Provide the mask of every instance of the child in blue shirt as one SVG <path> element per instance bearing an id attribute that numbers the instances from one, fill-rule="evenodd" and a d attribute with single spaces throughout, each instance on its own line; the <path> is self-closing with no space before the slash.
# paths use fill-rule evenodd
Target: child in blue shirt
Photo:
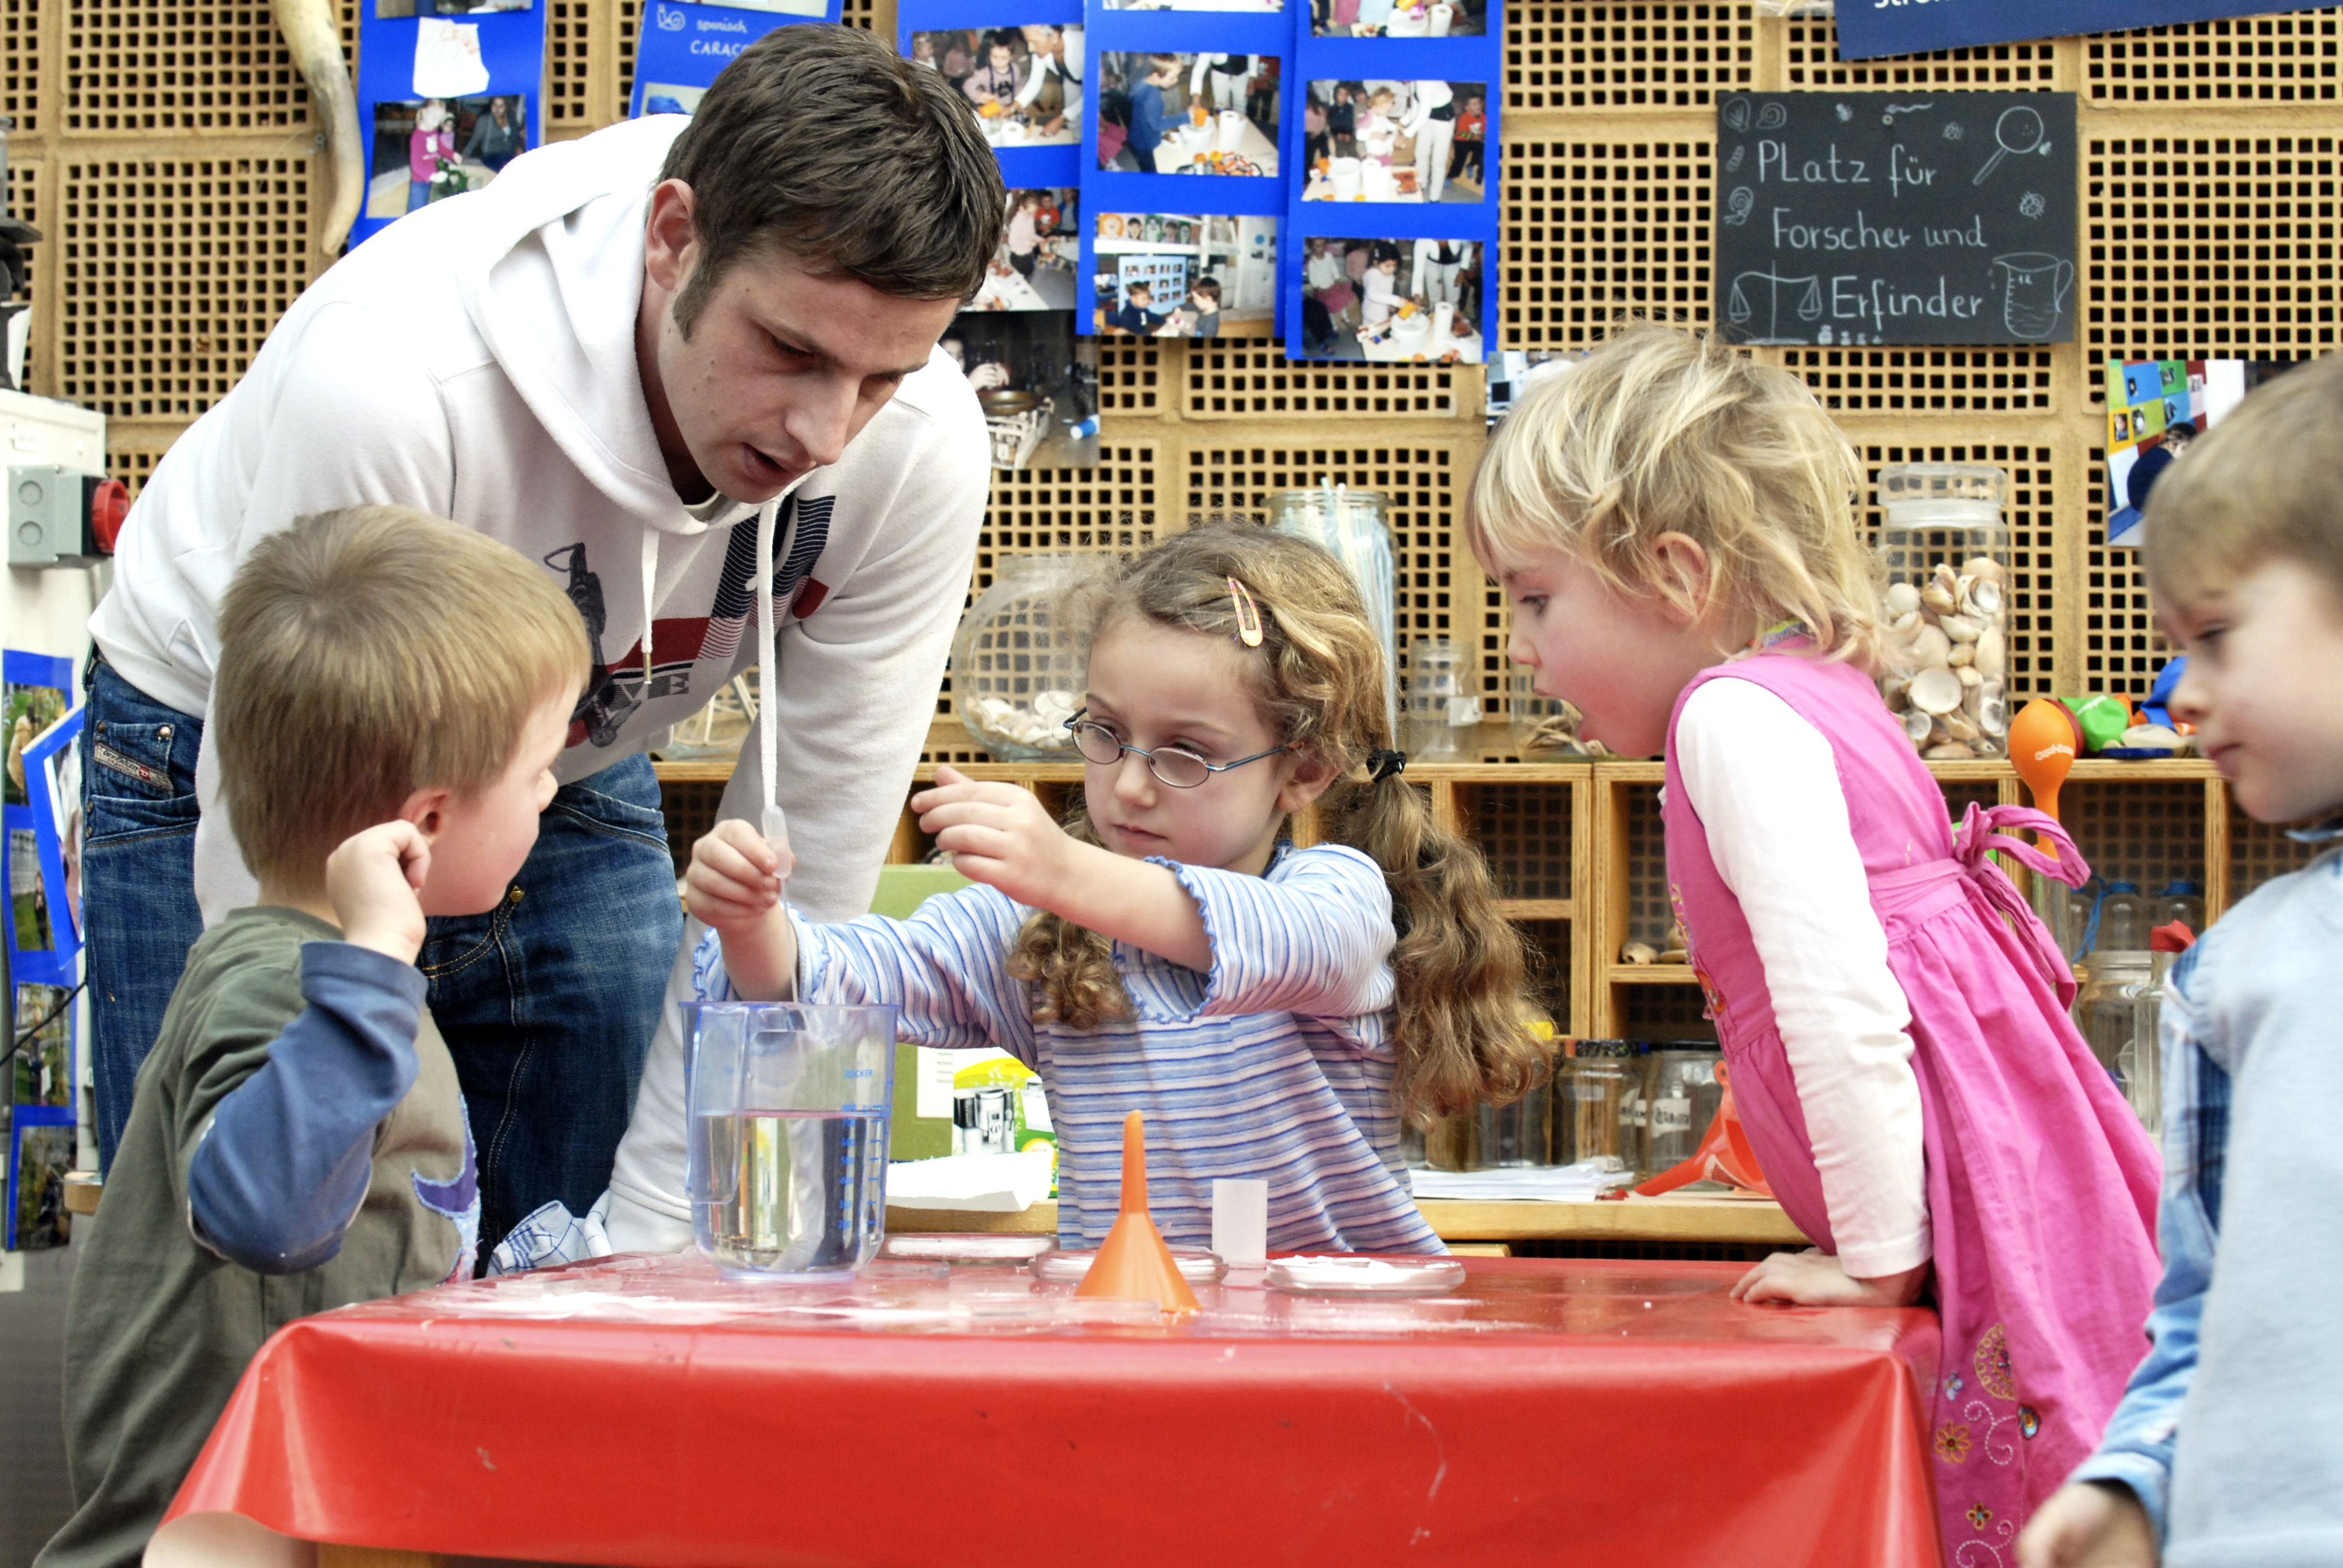
<path id="1" fill-rule="evenodd" d="M 1125 287 L 1123 307 L 1107 315 L 1106 323 L 1108 327 L 1139 336 L 1151 336 L 1169 317 L 1152 310 L 1151 286 L 1140 282 L 1133 282 Z"/>
<path id="2" fill-rule="evenodd" d="M 96 1226 L 74 1280 L 65 1348 L 65 1427 L 77 1511 L 36 1559 L 43 1568 L 126 1568 L 136 1563 L 250 1361 L 271 1333 L 295 1317 L 472 1276 L 479 1212 L 476 1155 L 454 1063 L 425 1006 L 426 979 L 416 964 L 428 915 L 479 915 L 499 905 L 534 840 L 590 660 L 587 635 L 558 577 L 477 531 L 399 508 L 371 506 L 306 518 L 255 546 L 222 599 L 210 734 L 237 841 L 259 883 L 259 905 L 233 911 L 196 942 L 145 1063 Z M 138 788 L 109 758 L 143 742 L 119 727 L 94 749 L 108 791 Z"/>
<path id="3" fill-rule="evenodd" d="M 1272 1250 L 1443 1251 L 1413 1202 L 1397 1146 L 1402 1116 L 1517 1096 L 1546 1066 L 1524 1022 L 1523 941 L 1498 913 L 1486 866 L 1471 846 L 1437 827 L 1390 743 L 1382 648 L 1350 577 L 1329 555 L 1296 538 L 1242 523 L 1190 529 L 1126 565 L 1097 598 L 1084 709 L 1068 721 L 1086 765 L 1082 804 L 1061 828 L 1030 790 L 939 769 L 937 786 L 913 798 L 925 830 L 979 886 L 929 900 L 910 920 L 812 926 L 776 904 L 789 862 L 745 822 L 726 821 L 696 846 L 686 885 L 689 908 L 713 929 L 698 953 L 692 990 L 703 997 L 900 1005 L 903 1037 L 930 1047 L 998 1046 L 1040 1073 L 1059 1143 L 1060 1241 L 1096 1248 L 1115 1219 L 1123 1114 L 1146 1112 L 1152 1215 L 1172 1244 L 1208 1245 L 1215 1178 L 1266 1180 Z M 680 1053 L 655 1047 L 611 1194 L 644 1202 L 637 1172 L 659 1168 L 659 1210 L 683 1215 Z M 1284 837 L 1289 818 L 1322 799 L 1321 843 L 1298 849 Z"/>
<path id="4" fill-rule="evenodd" d="M 2336 1331 L 2335 1291 L 2343 1284 L 2343 1233 L 2332 1208 L 2343 1174 L 2343 857 L 2331 847 L 2303 869 L 2264 885 L 2224 917 L 2170 970 L 2162 1009 L 2165 1181 L 2158 1221 L 2165 1271 L 2147 1327 L 2153 1342 L 2097 1451 L 2041 1509 L 2016 1544 L 2024 1568 L 2309 1568 L 2343 1563 L 2343 1348 Z M 2249 816 L 2263 822 L 2315 822 L 2296 837 L 2332 845 L 2343 833 L 2343 489 L 2328 454 L 2343 411 L 2343 359 L 2298 368 L 2250 397 L 2161 478 L 2148 506 L 2147 567 L 2165 631 L 2189 660 L 2170 704 Z"/>
<path id="5" fill-rule="evenodd" d="M 1179 81 L 1181 62 L 1176 55 L 1159 54 L 1148 55 L 1149 74 L 1129 95 L 1131 104 L 1129 146 L 1137 162 L 1138 173 L 1169 172 L 1159 167 L 1156 156 L 1165 134 L 1173 122 L 1174 115 L 1167 108 L 1164 92 Z"/>

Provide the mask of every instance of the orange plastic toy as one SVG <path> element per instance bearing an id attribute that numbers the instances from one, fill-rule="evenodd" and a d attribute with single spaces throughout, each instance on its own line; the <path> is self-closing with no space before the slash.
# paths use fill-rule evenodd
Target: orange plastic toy
<path id="1" fill-rule="evenodd" d="M 2064 704 L 2051 699 L 2035 699 L 2025 707 L 2008 727 L 2007 748 L 2012 765 L 2033 794 L 2035 808 L 2058 820 L 2057 794 L 2077 757 L 2081 737 L 2074 716 Z M 2043 853 L 2055 859 L 2056 849 L 2046 842 L 2039 846 Z"/>
<path id="2" fill-rule="evenodd" d="M 1134 1111 L 1127 1115 L 1124 1125 L 1124 1146 L 1119 1215 L 1075 1293 L 1080 1296 L 1154 1300 L 1166 1312 L 1194 1312 L 1200 1307 L 1149 1213 L 1142 1113 Z"/>
<path id="3" fill-rule="evenodd" d="M 1699 1180 L 1721 1181 L 1765 1197 L 1773 1196 L 1735 1107 L 1726 1064 L 1720 1061 L 1715 1070 L 1722 1092 L 1716 1115 L 1693 1154 L 1674 1167 L 1634 1188 L 1638 1195 L 1656 1196 Z"/>

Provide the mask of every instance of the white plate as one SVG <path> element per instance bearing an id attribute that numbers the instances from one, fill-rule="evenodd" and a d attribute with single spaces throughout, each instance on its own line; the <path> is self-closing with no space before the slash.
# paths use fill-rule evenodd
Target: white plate
<path id="1" fill-rule="evenodd" d="M 1464 1267 L 1453 1259 L 1369 1257 L 1348 1255 L 1315 1255 L 1271 1260 L 1267 1265 L 1268 1283 L 1273 1288 L 1293 1293 L 1330 1295 L 1394 1296 L 1443 1295 L 1458 1288 L 1465 1280 Z"/>
<path id="2" fill-rule="evenodd" d="M 1092 1250 L 1051 1250 L 1034 1258 L 1030 1265 L 1032 1274 L 1048 1283 L 1078 1284 L 1086 1276 L 1098 1253 Z M 1202 1249 L 1173 1248 L 1172 1253 L 1183 1279 L 1191 1284 L 1217 1282 L 1226 1273 L 1226 1266 L 1217 1254 Z"/>

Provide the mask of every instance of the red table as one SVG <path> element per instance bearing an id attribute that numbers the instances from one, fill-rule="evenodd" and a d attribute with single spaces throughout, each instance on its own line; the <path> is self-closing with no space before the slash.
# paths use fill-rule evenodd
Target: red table
<path id="1" fill-rule="evenodd" d="M 734 1285 L 696 1258 L 632 1258 L 518 1279 L 444 1288 L 306 1319 L 275 1336 L 248 1371 L 156 1542 L 258 1530 L 211 1517 L 225 1513 L 298 1540 L 550 1562 L 705 1568 L 729 1564 L 1229 1564 L 1380 1563 L 1930 1566 L 1938 1563 L 1922 1422 L 1939 1344 L 1931 1313 L 1743 1307 L 1725 1296 L 1740 1264 L 1473 1259 L 1455 1296 L 1419 1301 L 1331 1300 L 1224 1285 L 1201 1291 L 1204 1312 L 1174 1327 L 1065 1322 L 1071 1292 L 999 1268 L 890 1265 L 839 1287 Z"/>

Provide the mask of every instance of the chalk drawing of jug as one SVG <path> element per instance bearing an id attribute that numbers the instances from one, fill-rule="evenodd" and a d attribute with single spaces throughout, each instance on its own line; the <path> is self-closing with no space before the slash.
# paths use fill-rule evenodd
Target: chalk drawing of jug
<path id="1" fill-rule="evenodd" d="M 2073 262 L 2045 253 L 2020 253 L 1996 257 L 1991 265 L 2003 270 L 2005 292 L 2004 318 L 2006 330 L 2020 340 L 2045 340 L 2056 334 L 2076 274 Z"/>
<path id="2" fill-rule="evenodd" d="M 1782 318 L 1786 298 L 1795 299 L 1794 314 L 1799 322 L 1812 323 L 1823 316 L 1824 303 L 1816 276 L 1785 277 L 1759 270 L 1743 273 L 1734 277 L 1727 298 L 1727 317 L 1735 325 L 1751 327 L 1757 335 L 1747 340 L 1758 344 L 1802 344 L 1810 340 L 1806 334 L 1797 333 Z M 1765 309 L 1756 311 L 1750 297 L 1753 293 L 1765 299 Z"/>

